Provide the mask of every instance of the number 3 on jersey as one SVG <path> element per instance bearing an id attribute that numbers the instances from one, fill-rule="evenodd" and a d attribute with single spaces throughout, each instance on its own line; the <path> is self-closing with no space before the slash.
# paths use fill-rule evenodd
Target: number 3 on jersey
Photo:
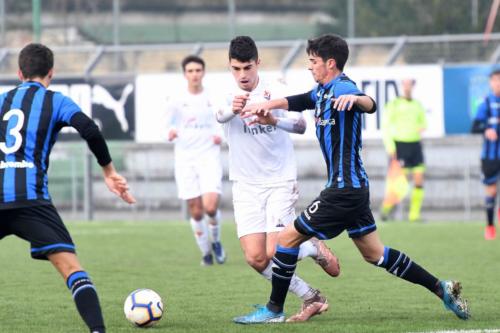
<path id="1" fill-rule="evenodd" d="M 12 109 L 5 113 L 2 120 L 8 122 L 12 116 L 17 116 L 17 122 L 14 127 L 13 126 L 5 136 L 10 136 L 14 137 L 14 144 L 8 148 L 6 142 L 0 142 L 0 150 L 5 154 L 9 154 L 14 153 L 21 147 L 23 138 L 22 137 L 20 131 L 22 129 L 25 119 L 23 111 L 19 109 Z"/>

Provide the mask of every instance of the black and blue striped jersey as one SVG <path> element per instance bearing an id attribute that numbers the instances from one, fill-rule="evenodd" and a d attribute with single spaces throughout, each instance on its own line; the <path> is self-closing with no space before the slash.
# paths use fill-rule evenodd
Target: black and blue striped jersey
<path id="1" fill-rule="evenodd" d="M 326 163 L 328 178 L 326 187 L 333 188 L 368 188 L 369 184 L 368 177 L 365 171 L 361 157 L 362 139 L 361 131 L 362 127 L 362 110 L 355 105 L 350 111 L 338 111 L 332 108 L 333 104 L 332 100 L 346 94 L 359 95 L 364 95 L 344 73 L 324 85 L 319 85 L 306 94 L 288 97 L 289 107 L 291 111 L 302 105 L 301 109 L 315 109 L 316 133 Z"/>
<path id="2" fill-rule="evenodd" d="M 484 138 L 481 155 L 481 159 L 486 160 L 500 160 L 500 97 L 490 93 L 478 107 L 474 121 L 475 123 L 475 127 L 480 128 L 482 133 L 489 128 L 493 128 L 496 132 L 499 139 L 492 141 Z"/>
<path id="3" fill-rule="evenodd" d="M 13 89 L 0 95 L 0 209 L 13 208 L 43 204 L 50 202 L 47 173 L 49 165 L 49 156 L 58 134 L 62 127 L 69 125 L 71 118 L 82 110 L 70 99 L 60 93 L 48 90 L 41 84 L 37 82 L 25 82 Z"/>

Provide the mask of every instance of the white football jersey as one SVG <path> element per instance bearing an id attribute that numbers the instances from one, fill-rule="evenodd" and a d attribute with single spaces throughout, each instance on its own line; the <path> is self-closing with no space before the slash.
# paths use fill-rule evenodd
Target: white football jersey
<path id="1" fill-rule="evenodd" d="M 175 140 L 175 156 L 176 160 L 184 160 L 189 161 L 201 157 L 208 156 L 205 154 L 220 154 L 220 145 L 214 144 L 213 139 L 214 135 L 223 136 L 221 127 L 214 117 L 214 110 L 215 108 L 212 96 L 204 89 L 200 94 L 191 94 L 186 90 L 173 97 L 169 101 L 168 112 L 170 128 L 176 128 L 178 137 Z"/>
<path id="2" fill-rule="evenodd" d="M 297 175 L 295 155 L 292 141 L 288 132 L 274 126 L 256 124 L 248 126 L 252 118 L 242 119 L 237 115 L 223 125 L 224 132 L 229 148 L 229 179 L 235 181 L 243 181 L 248 183 L 265 184 L 291 180 L 295 180 Z M 287 96 L 285 86 L 277 81 L 264 80 L 260 78 L 257 87 L 250 93 L 248 103 L 258 103 L 268 100 Z M 272 111 L 275 117 L 302 117 L 301 113 L 277 109 Z M 225 107 L 231 108 L 234 96 L 243 95 L 248 93 L 236 87 L 232 93 L 228 94 Z"/>

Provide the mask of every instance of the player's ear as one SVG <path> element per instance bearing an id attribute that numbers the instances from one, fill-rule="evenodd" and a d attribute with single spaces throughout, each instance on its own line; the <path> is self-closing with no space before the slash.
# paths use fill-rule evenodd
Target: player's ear
<path id="1" fill-rule="evenodd" d="M 332 58 L 331 58 L 327 60 L 326 65 L 328 69 L 332 70 L 336 68 L 336 60 Z"/>
<path id="2" fill-rule="evenodd" d="M 25 79 L 22 73 L 21 68 L 20 70 L 19 68 L 17 74 L 19 79 L 21 80 L 19 81 L 25 81 Z"/>
<path id="3" fill-rule="evenodd" d="M 50 69 L 47 75 L 48 79 L 51 80 L 53 76 L 54 71 L 53 67 L 52 69 Z"/>
<path id="4" fill-rule="evenodd" d="M 261 61 L 259 57 L 256 61 L 256 64 L 257 66 L 261 64 L 260 63 Z"/>

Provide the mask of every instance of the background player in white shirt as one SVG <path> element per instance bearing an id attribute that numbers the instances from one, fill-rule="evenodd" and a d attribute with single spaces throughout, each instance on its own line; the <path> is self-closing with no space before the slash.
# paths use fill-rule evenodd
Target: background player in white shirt
<path id="1" fill-rule="evenodd" d="M 238 86 L 227 98 L 227 105 L 219 109 L 216 114 L 217 120 L 222 123 L 229 148 L 229 176 L 233 184 L 233 201 L 235 218 L 239 240 L 248 264 L 270 281 L 272 274 L 272 264 L 270 260 L 273 256 L 276 248 L 278 232 L 295 219 L 294 206 L 298 197 L 296 177 L 296 164 L 292 142 L 288 132 L 304 134 L 306 126 L 305 121 L 300 114 L 288 113 L 282 110 L 273 110 L 266 119 L 244 120 L 235 115 L 241 112 L 247 101 L 260 102 L 285 95 L 284 87 L 280 83 L 262 80 L 258 75 L 258 68 L 260 61 L 255 43 L 249 36 L 238 36 L 231 41 L 229 52 L 230 69 Z M 312 316 L 328 310 L 327 300 L 319 291 L 311 287 L 297 276 L 292 276 L 290 290 L 305 301 L 300 312 L 288 319 L 292 321 L 306 321 Z M 315 240 L 301 247 L 300 257 L 312 256 L 329 275 L 336 276 L 340 273 L 337 259 L 322 242 Z"/>
<path id="2" fill-rule="evenodd" d="M 204 60 L 196 56 L 188 56 L 182 62 L 183 71 L 188 85 L 187 90 L 172 98 L 169 104 L 169 110 L 170 128 L 168 132 L 168 141 L 175 141 L 175 177 L 178 189 L 178 195 L 180 199 L 187 200 L 191 226 L 197 243 L 202 253 L 202 265 L 213 265 L 212 249 L 217 263 L 221 264 L 225 262 L 226 256 L 220 241 L 220 214 L 218 207 L 221 190 L 222 171 L 220 157 L 221 130 L 219 125 L 214 119 L 213 103 L 209 93 L 204 89 L 202 82 L 205 72 L 205 65 Z M 208 217 L 208 227 L 205 215 Z"/>

